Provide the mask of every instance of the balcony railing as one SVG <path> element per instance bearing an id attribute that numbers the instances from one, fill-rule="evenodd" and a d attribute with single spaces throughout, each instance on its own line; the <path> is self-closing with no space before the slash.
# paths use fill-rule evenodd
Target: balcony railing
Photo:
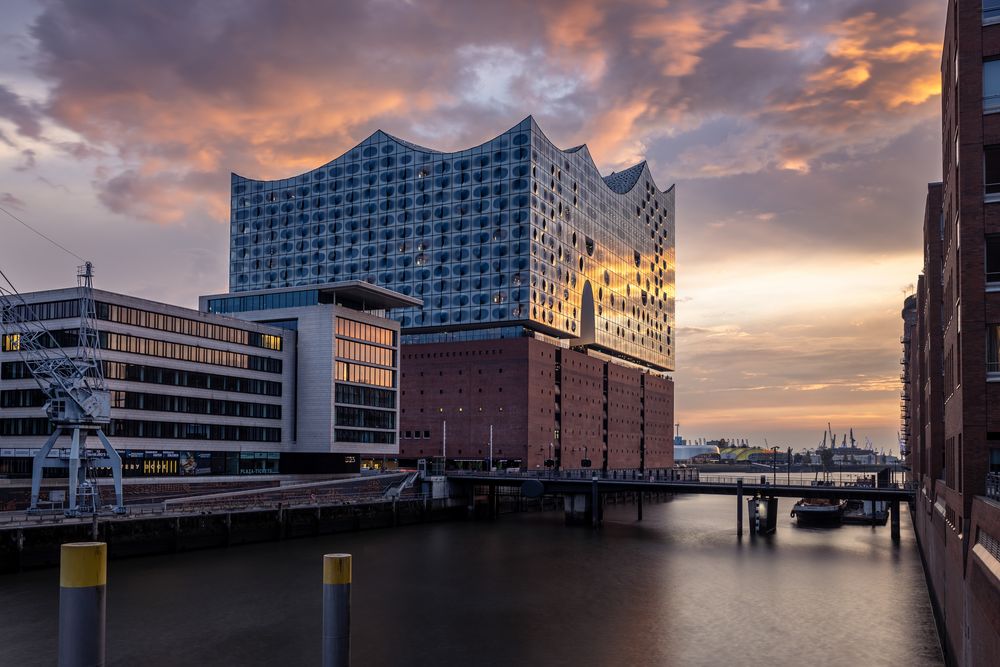
<path id="1" fill-rule="evenodd" d="M 986 490 L 986 495 L 995 500 L 1000 500 L 1000 473 L 996 472 L 987 473 Z"/>

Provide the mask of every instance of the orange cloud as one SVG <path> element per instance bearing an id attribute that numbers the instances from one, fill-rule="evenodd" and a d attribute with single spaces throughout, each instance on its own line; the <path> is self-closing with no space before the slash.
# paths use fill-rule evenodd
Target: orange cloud
<path id="1" fill-rule="evenodd" d="M 709 16 L 693 13 L 666 12 L 662 13 L 639 15 L 632 29 L 632 35 L 650 47 L 652 59 L 660 65 L 662 76 L 671 77 L 679 77 L 691 74 L 701 60 L 700 52 L 726 35 L 724 31 L 709 27 Z"/>
<path id="2" fill-rule="evenodd" d="M 760 49 L 776 51 L 788 51 L 802 48 L 801 40 L 791 38 L 782 26 L 772 26 L 768 31 L 755 33 L 734 41 L 733 45 L 738 48 L 751 49 Z"/>

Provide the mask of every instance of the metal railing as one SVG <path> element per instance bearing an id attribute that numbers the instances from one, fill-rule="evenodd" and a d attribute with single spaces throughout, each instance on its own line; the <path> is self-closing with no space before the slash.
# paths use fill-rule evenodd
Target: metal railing
<path id="1" fill-rule="evenodd" d="M 596 478 L 601 481 L 691 482 L 705 485 L 734 486 L 740 479 L 745 484 L 759 484 L 789 487 L 813 488 L 815 480 L 802 478 L 798 472 L 794 474 L 799 478 L 789 480 L 782 469 L 743 475 L 731 475 L 711 473 L 700 475 L 698 470 L 693 468 L 680 468 L 643 471 L 633 470 L 595 470 L 579 469 L 555 471 L 499 471 L 491 473 L 486 471 L 462 470 L 449 471 L 447 475 L 455 477 L 487 477 L 516 480 L 532 479 L 547 480 L 575 480 L 590 481 Z M 876 486 L 871 473 L 843 473 L 843 480 L 835 469 L 826 472 L 828 478 L 823 484 L 832 487 L 859 487 Z M 877 486 L 879 488 L 904 488 L 897 481 Z"/>
<path id="2" fill-rule="evenodd" d="M 488 476 L 497 478 L 528 479 L 590 480 L 596 477 L 601 480 L 614 481 L 698 481 L 698 470 L 693 468 L 658 469 L 641 471 L 633 469 L 617 469 L 605 470 L 599 469 L 545 470 L 510 470 L 493 472 L 472 470 L 447 470 L 447 476 Z"/>

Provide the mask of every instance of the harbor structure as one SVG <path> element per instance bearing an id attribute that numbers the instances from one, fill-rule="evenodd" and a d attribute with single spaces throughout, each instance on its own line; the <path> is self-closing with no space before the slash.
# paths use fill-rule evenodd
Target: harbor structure
<path id="1" fill-rule="evenodd" d="M 924 221 L 924 265 L 916 296 L 916 323 L 912 316 L 914 301 L 908 299 L 904 309 L 904 432 L 905 452 L 918 488 L 914 520 L 948 664 L 992 665 L 1000 651 L 1000 437 L 1000 231 L 1000 23 L 1000 4 L 992 1 L 958 0 L 949 3 L 942 56 L 942 182 L 928 185 Z"/>
<path id="2" fill-rule="evenodd" d="M 645 162 L 602 177 L 585 145 L 557 149 L 530 116 L 507 131 L 475 147 L 450 153 L 424 148 L 379 130 L 331 162 L 290 178 L 263 181 L 232 174 L 230 294 L 323 285 L 353 279 L 422 299 L 422 306 L 402 307 L 390 314 L 401 326 L 401 460 L 438 455 L 489 466 L 489 431 L 493 426 L 494 452 L 514 467 L 533 468 L 541 464 L 565 467 L 672 466 L 673 404 L 675 264 L 674 188 L 658 189 Z M 533 378 L 531 383 L 509 388 L 496 383 L 502 371 Z M 494 374 L 470 391 L 460 383 L 475 382 L 487 368 Z"/>

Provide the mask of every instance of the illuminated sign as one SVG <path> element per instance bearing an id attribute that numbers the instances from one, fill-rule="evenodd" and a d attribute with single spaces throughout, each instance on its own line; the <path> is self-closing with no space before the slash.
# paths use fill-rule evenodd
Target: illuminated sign
<path id="1" fill-rule="evenodd" d="M 143 460 L 143 474 L 150 475 L 162 475 L 177 474 L 178 470 L 178 459 L 147 459 Z"/>

